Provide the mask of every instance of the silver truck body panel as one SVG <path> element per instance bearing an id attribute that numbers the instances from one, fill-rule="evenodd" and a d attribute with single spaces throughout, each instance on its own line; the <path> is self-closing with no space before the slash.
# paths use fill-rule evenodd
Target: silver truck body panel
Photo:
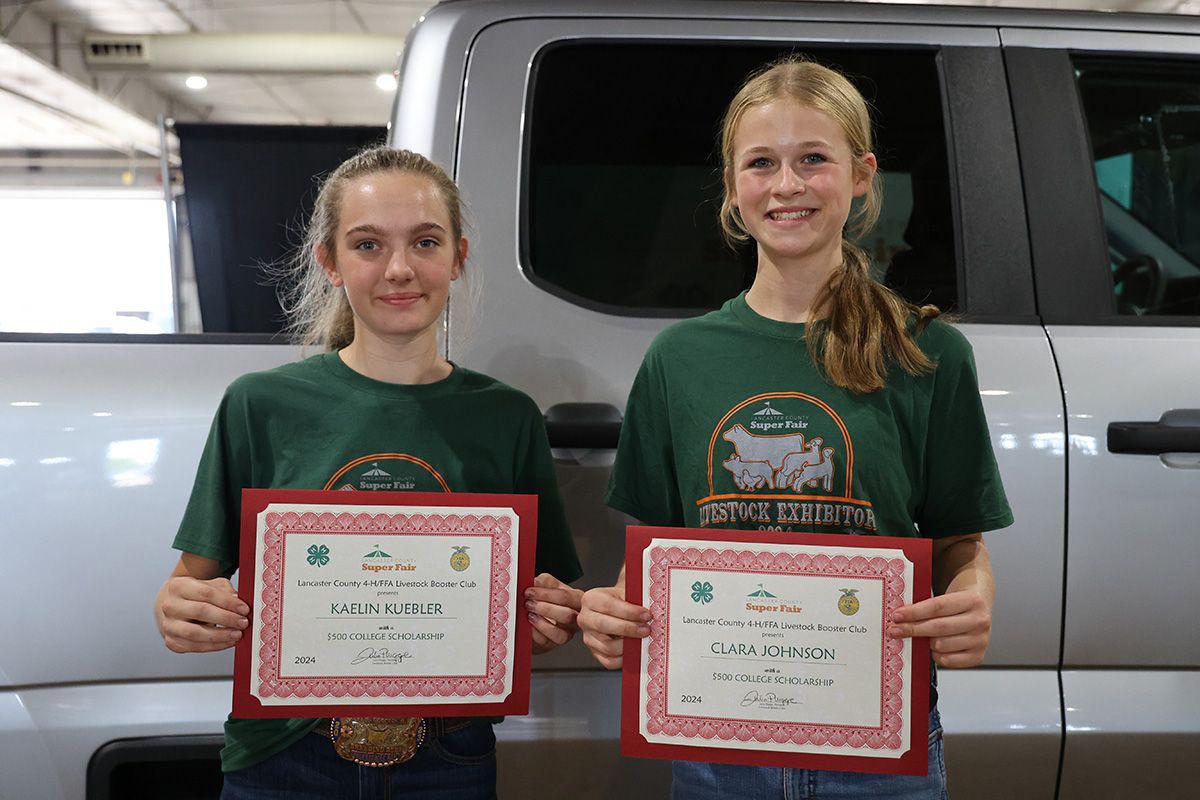
<path id="1" fill-rule="evenodd" d="M 1105 443 L 1110 421 L 1156 421 L 1165 410 L 1200 408 L 1200 329 L 1195 318 L 1152 324 L 1130 318 L 1101 324 L 1055 317 L 1043 291 L 1037 312 L 968 318 L 961 327 L 974 346 L 992 439 L 1017 523 L 987 536 L 999 590 L 992 643 L 984 667 L 938 676 L 952 796 L 978 798 L 1192 797 L 1200 773 L 1200 643 L 1192 611 L 1200 602 L 1193 566 L 1200 562 L 1200 458 L 1194 454 L 1147 456 L 1109 453 Z M 231 655 L 181 657 L 166 651 L 154 628 L 150 603 L 177 558 L 170 546 L 223 387 L 240 374 L 297 359 L 296 347 L 212 340 L 0 336 L 0 582 L 9 611 L 0 622 L 0 797 L 88 798 L 88 763 L 114 741 L 170 745 L 180 737 L 216 737 L 229 708 Z M 523 261 L 521 229 L 531 73 L 539 53 L 565 42 L 818 42 L 875 47 L 946 48 L 980 54 L 994 81 L 1027 50 L 1200 56 L 1200 21 L 1184 17 L 1023 12 L 1003 9 L 764 2 L 518 2 L 463 0 L 439 5 L 417 26 L 405 51 L 390 141 L 425 152 L 451 169 L 472 207 L 470 276 L 480 297 L 474 309 L 459 295 L 452 302 L 449 357 L 527 390 L 544 409 L 563 402 L 600 402 L 622 407 L 644 349 L 671 318 L 614 315 L 573 304 L 530 281 Z M 536 662 L 530 715 L 500 724 L 501 796 L 543 789 L 574 797 L 656 796 L 669 782 L 668 764 L 619 756 L 619 675 L 600 670 L 578 641 Z M 1004 187 L 991 174 L 1015 175 L 1026 158 L 1017 112 L 990 134 L 1005 147 L 975 153 L 969 112 L 952 104 L 946 110 L 963 252 L 997 270 L 1050 270 L 1035 241 L 1004 239 L 1013 224 L 1025 231 L 1031 175 L 1009 205 L 1013 220 L 981 219 L 970 212 Z M 612 452 L 561 448 L 554 455 L 589 586 L 609 583 L 621 564 L 624 516 L 602 506 Z M 980 291 L 968 264 L 965 293 Z"/>

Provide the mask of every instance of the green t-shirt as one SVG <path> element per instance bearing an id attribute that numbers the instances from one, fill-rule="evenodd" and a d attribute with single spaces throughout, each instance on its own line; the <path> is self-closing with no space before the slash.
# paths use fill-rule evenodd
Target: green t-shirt
<path id="1" fill-rule="evenodd" d="M 271 370 L 242 376 L 230 385 L 218 408 L 174 547 L 219 562 L 230 576 L 238 566 L 241 489 L 250 488 L 506 493 L 539 495 L 536 569 L 568 582 L 582 575 L 557 484 L 542 415 L 530 397 L 496 380 L 457 366 L 446 380 L 424 385 L 397 385 L 376 381 L 351 370 L 336 353 L 326 353 Z M 221 755 L 225 772 L 245 768 L 286 748 L 313 729 L 313 719 L 230 719 L 226 724 L 226 745 Z"/>
<path id="2" fill-rule="evenodd" d="M 657 337 L 647 353 L 631 391 L 607 501 L 613 507 L 654 526 L 821 532 L 935 538 L 968 534 L 1004 527 L 1013 522 L 990 443 L 970 345 L 956 329 L 935 319 L 918 337 L 918 345 L 938 366 L 932 373 L 915 377 L 894 368 L 883 391 L 857 395 L 832 386 L 817 371 L 804 342 L 804 325 L 769 320 L 751 311 L 742 294 L 711 314 L 675 324 Z"/>

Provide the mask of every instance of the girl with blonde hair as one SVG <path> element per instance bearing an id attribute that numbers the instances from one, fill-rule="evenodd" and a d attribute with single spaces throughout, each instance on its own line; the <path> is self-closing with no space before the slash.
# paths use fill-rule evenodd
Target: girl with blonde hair
<path id="1" fill-rule="evenodd" d="M 253 623 L 229 579 L 238 568 L 240 491 L 244 488 L 353 490 L 374 489 L 537 494 L 539 498 L 535 586 L 525 595 L 535 652 L 544 652 L 571 639 L 582 593 L 562 583 L 580 577 L 580 567 L 567 526 L 542 416 L 528 395 L 444 359 L 438 349 L 438 332 L 451 289 L 463 272 L 468 249 L 459 190 L 441 168 L 417 153 L 377 146 L 352 157 L 329 176 L 321 187 L 304 245 L 293 263 L 298 283 L 287 304 L 297 341 L 325 350 L 301 361 L 236 379 L 220 403 L 174 547 L 184 552 L 154 603 L 158 627 L 168 648 L 177 652 L 209 652 L 231 648 Z M 405 722 L 424 740 L 416 750 L 365 760 L 332 742 L 346 727 L 315 719 L 228 719 L 222 754 L 225 800 L 302 797 L 494 798 L 496 791 L 495 739 L 490 718 L 443 717 Z M 377 722 L 363 722 L 367 734 L 380 733 Z"/>
<path id="2" fill-rule="evenodd" d="M 722 127 L 724 199 L 719 217 L 729 240 L 755 242 L 758 266 L 751 288 L 713 313 L 668 327 L 651 345 L 632 387 L 607 502 L 649 525 L 919 537 L 932 538 L 934 598 L 897 609 L 885 634 L 894 638 L 929 636 L 933 661 L 948 668 L 980 664 L 990 636 L 993 581 L 982 533 L 1012 522 L 988 436 L 970 346 L 959 332 L 938 318 L 938 308 L 910 304 L 871 278 L 868 257 L 851 239 L 874 223 L 881 203 L 867 102 L 842 74 L 804 58 L 790 57 L 766 66 L 746 81 L 729 106 Z M 928 776 L 915 777 L 675 761 L 673 798 L 945 798 L 939 717 L 931 700 Z M 604 667 L 620 667 L 625 637 L 646 637 L 652 617 L 648 609 L 624 601 L 624 568 L 616 585 L 587 591 L 578 620 L 587 645 Z M 781 509 L 818 502 L 835 513 L 792 516 Z M 754 509 L 756 518 L 739 517 L 739 509 Z"/>

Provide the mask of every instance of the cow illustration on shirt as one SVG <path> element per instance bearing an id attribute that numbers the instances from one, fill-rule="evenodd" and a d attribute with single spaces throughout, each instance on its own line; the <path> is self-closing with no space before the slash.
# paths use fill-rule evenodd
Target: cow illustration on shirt
<path id="1" fill-rule="evenodd" d="M 822 437 L 814 437 L 806 442 L 804 434 L 760 435 L 753 434 L 740 424 L 736 424 L 722 434 L 722 438 L 734 444 L 735 454 L 722 464 L 733 476 L 736 485 L 743 491 L 790 488 L 799 493 L 807 486 L 816 487 L 821 484 L 826 492 L 831 491 L 834 476 L 833 447 L 824 447 Z"/>

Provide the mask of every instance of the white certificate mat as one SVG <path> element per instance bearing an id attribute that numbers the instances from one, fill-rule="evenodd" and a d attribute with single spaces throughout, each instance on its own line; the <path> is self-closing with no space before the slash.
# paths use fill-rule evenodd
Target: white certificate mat
<path id="1" fill-rule="evenodd" d="M 638 566 L 637 593 L 626 594 L 652 611 L 651 635 L 639 644 L 635 663 L 626 655 L 626 670 L 636 670 L 636 737 L 622 747 L 629 754 L 693 760 L 923 774 L 927 766 L 928 641 L 894 640 L 885 635 L 893 610 L 928 596 L 929 542 L 917 540 L 821 535 L 631 528 L 629 573 Z"/>
<path id="2" fill-rule="evenodd" d="M 375 716 L 453 715 L 525 713 L 512 706 L 528 705 L 529 632 L 515 604 L 532 580 L 532 563 L 521 569 L 530 512 L 526 496 L 439 495 L 373 492 L 352 504 L 343 492 L 247 492 L 243 502 L 243 565 L 253 564 L 252 581 L 243 569 L 241 594 L 252 609 L 252 626 L 238 649 L 234 716 L 338 716 L 350 712 Z"/>

